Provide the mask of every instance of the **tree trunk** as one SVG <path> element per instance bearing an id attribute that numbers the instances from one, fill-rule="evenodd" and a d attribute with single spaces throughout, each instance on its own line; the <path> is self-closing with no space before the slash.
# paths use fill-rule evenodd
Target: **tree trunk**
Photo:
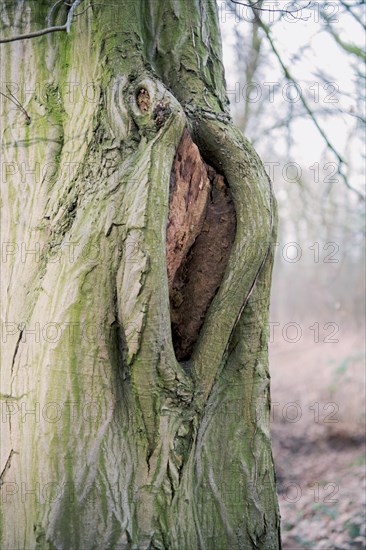
<path id="1" fill-rule="evenodd" d="M 269 379 L 267 353 L 267 329 L 273 241 L 276 229 L 276 211 L 270 183 L 256 152 L 233 125 L 228 114 L 215 0 L 99 1 L 92 6 L 80 2 L 69 33 L 57 33 L 1 45 L 2 98 L 2 348 L 1 547 L 5 549 L 168 549 L 172 550 L 279 549 L 279 518 L 269 431 Z M 167 227 L 172 166 L 186 128 L 210 172 L 220 174 L 230 191 L 235 210 L 235 238 L 219 288 L 210 303 L 188 356 L 178 362 L 173 344 L 167 268 Z M 1 37 L 30 32 L 66 20 L 66 6 L 48 1 L 3 2 Z M 10 100 L 10 92 L 20 101 L 31 120 Z M 192 317 L 198 306 L 192 301 Z"/>

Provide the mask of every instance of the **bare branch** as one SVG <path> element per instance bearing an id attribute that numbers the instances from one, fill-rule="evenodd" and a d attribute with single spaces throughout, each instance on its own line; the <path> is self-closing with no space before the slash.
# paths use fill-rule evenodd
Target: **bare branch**
<path id="1" fill-rule="evenodd" d="M 98 6 L 104 6 L 104 4 L 102 3 L 98 3 L 92 2 L 94 3 L 89 4 L 85 9 L 78 13 L 76 13 L 75 12 L 74 17 L 77 17 L 81 15 L 87 11 L 89 9 Z"/>
<path id="2" fill-rule="evenodd" d="M 263 8 L 257 5 L 262 1 L 258 0 L 253 3 L 249 3 L 241 2 L 237 0 L 231 0 L 232 3 L 243 6 L 252 8 L 254 10 L 265 12 L 275 13 L 288 14 L 295 19 L 297 19 L 294 14 L 307 8 L 311 6 L 311 0 L 310 0 L 306 6 L 297 8 L 293 10 L 281 9 L 277 9 Z M 308 17 L 301 17 L 300 19 L 304 20 L 308 20 Z"/>
<path id="3" fill-rule="evenodd" d="M 64 31 L 66 31 L 66 25 L 61 25 L 63 26 L 55 26 L 42 29 L 38 31 L 33 32 L 20 35 L 14 35 L 10 37 L 6 38 L 0 38 L 0 43 L 7 43 L 22 40 L 29 39 L 47 34 L 55 32 Z"/>
<path id="4" fill-rule="evenodd" d="M 75 13 L 75 17 L 77 17 L 83 14 L 88 11 L 88 9 L 92 8 L 94 6 L 98 4 L 89 4 L 85 9 L 78 13 Z"/>
<path id="5" fill-rule="evenodd" d="M 338 45 L 345 51 L 350 54 L 355 56 L 365 62 L 366 60 L 366 55 L 364 51 L 360 48 L 354 44 L 344 41 L 335 30 L 326 16 L 324 15 L 326 23 L 326 30 L 333 38 Z"/>
<path id="6" fill-rule="evenodd" d="M 342 166 L 347 166 L 346 162 L 330 141 L 322 127 L 320 125 L 315 115 L 304 96 L 303 93 L 299 93 L 300 99 L 303 106 L 328 147 L 334 154 L 338 161 L 338 173 L 342 179 L 347 188 L 356 193 L 360 199 L 364 200 L 365 198 L 358 190 L 351 186 L 346 176 L 342 170 Z M 292 75 L 287 67 L 284 63 L 273 41 L 269 28 L 261 19 L 257 13 L 254 13 L 256 20 L 265 33 L 271 48 L 277 59 L 282 69 L 287 80 L 291 81 L 296 85 L 296 80 Z"/>
<path id="7" fill-rule="evenodd" d="M 64 25 L 57 26 L 53 26 L 38 30 L 30 33 L 26 33 L 21 35 L 14 35 L 10 37 L 6 38 L 0 38 L 0 43 L 7 43 L 22 40 L 29 39 L 56 32 L 65 31 L 69 34 L 74 13 L 74 12 L 77 7 L 84 0 L 75 0 L 71 6 L 69 10 L 66 22 Z"/>
<path id="8" fill-rule="evenodd" d="M 29 115 L 25 109 L 21 104 L 17 98 L 11 93 L 8 87 L 7 86 L 7 90 L 9 94 L 9 96 L 0 91 L 0 94 L 4 97 L 12 102 L 22 113 L 26 118 L 26 122 L 29 126 L 31 119 Z"/>
<path id="9" fill-rule="evenodd" d="M 66 23 L 66 29 L 67 33 L 69 33 L 71 29 L 71 25 L 73 17 L 74 12 L 76 8 L 80 5 L 83 0 L 75 0 L 72 5 L 69 11 Z"/>
<path id="10" fill-rule="evenodd" d="M 366 26 L 358 15 L 355 13 L 354 12 L 352 8 L 354 6 L 351 6 L 346 2 L 343 0 L 338 0 L 340 1 L 340 3 L 353 18 L 366 30 Z M 355 5 L 357 6 L 363 6 L 364 4 L 364 0 L 362 1 Z"/>
<path id="11" fill-rule="evenodd" d="M 337 110 L 339 113 L 347 115 L 356 119 L 361 123 L 364 124 L 366 124 L 366 118 L 361 115 L 356 114 L 352 109 L 346 110 L 338 108 Z"/>
<path id="12" fill-rule="evenodd" d="M 63 3 L 63 0 L 56 0 L 56 1 L 51 7 L 48 14 L 47 19 L 48 26 L 51 27 L 52 25 L 52 18 L 55 11 L 57 7 L 58 6 Z"/>

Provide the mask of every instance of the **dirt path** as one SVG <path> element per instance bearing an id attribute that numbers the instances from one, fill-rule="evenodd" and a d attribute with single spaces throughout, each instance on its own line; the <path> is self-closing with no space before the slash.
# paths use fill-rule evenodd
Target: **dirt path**
<path id="1" fill-rule="evenodd" d="M 315 343 L 303 337 L 299 342 L 291 343 L 278 338 L 270 345 L 272 382 L 272 434 L 282 520 L 283 550 L 366 549 L 366 528 L 365 515 L 366 493 L 365 470 L 365 381 L 363 339 L 362 334 L 343 335 L 336 343 Z"/>

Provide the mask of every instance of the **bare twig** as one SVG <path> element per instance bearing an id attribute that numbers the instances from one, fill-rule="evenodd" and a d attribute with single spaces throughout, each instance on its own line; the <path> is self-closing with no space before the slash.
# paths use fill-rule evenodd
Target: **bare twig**
<path id="1" fill-rule="evenodd" d="M 86 11 L 94 6 L 94 4 L 89 4 L 85 9 L 78 13 L 75 13 L 75 17 L 77 17 L 85 13 Z"/>
<path id="2" fill-rule="evenodd" d="M 346 110 L 338 108 L 337 110 L 339 113 L 347 115 L 356 119 L 363 124 L 366 124 L 366 118 L 361 115 L 359 115 L 352 110 L 353 109 Z"/>
<path id="3" fill-rule="evenodd" d="M 338 173 L 342 179 L 347 188 L 357 194 L 360 199 L 364 200 L 365 198 L 358 190 L 351 186 L 346 176 L 342 170 L 342 166 L 347 166 L 347 162 L 343 158 L 330 141 L 322 127 L 320 125 L 303 94 L 304 93 L 299 93 L 300 99 L 303 106 L 328 147 L 334 154 L 338 161 Z M 296 86 L 296 80 L 292 75 L 287 67 L 284 63 L 281 56 L 274 43 L 269 28 L 261 19 L 257 13 L 254 13 L 255 17 L 261 27 L 265 33 L 271 48 L 281 67 L 287 80 L 294 83 Z"/>
<path id="4" fill-rule="evenodd" d="M 339 34 L 335 31 L 334 27 L 330 23 L 329 19 L 324 16 L 326 23 L 326 29 L 333 38 L 338 45 L 345 51 L 350 54 L 355 56 L 359 59 L 366 63 L 366 55 L 364 51 L 359 47 L 354 44 L 347 42 L 341 38 Z"/>
<path id="5" fill-rule="evenodd" d="M 307 8 L 311 6 L 311 0 L 310 0 L 306 6 L 297 8 L 293 10 L 281 9 L 277 9 L 263 8 L 257 5 L 262 1 L 258 0 L 253 3 L 249 3 L 241 2 L 237 0 L 231 0 L 232 3 L 243 6 L 252 8 L 254 10 L 264 12 L 288 14 L 295 19 L 297 19 L 294 14 Z M 306 20 L 309 18 L 301 17 L 302 20 Z"/>
<path id="6" fill-rule="evenodd" d="M 88 9 L 98 6 L 104 6 L 104 4 L 102 3 L 98 3 L 92 2 L 94 3 L 89 4 L 85 9 L 78 13 L 74 13 L 76 14 L 73 16 L 77 17 L 85 13 Z M 116 4 L 112 6 L 117 6 Z"/>
<path id="7" fill-rule="evenodd" d="M 0 43 L 7 43 L 22 40 L 29 39 L 51 33 L 55 32 L 64 31 L 66 30 L 66 25 L 61 25 L 63 26 L 55 26 L 42 29 L 38 31 L 33 32 L 20 35 L 14 35 L 10 37 L 6 38 L 0 38 Z"/>
<path id="8" fill-rule="evenodd" d="M 341 2 L 340 3 L 353 18 L 366 30 L 366 26 L 363 22 L 361 18 L 357 14 L 353 12 L 352 6 L 348 4 L 343 0 L 338 0 Z M 354 6 L 359 6 L 363 6 L 364 2 L 363 0 L 363 2 L 360 2 Z"/>
<path id="9" fill-rule="evenodd" d="M 31 119 L 29 115 L 25 109 L 21 104 L 17 98 L 11 93 L 8 87 L 7 86 L 7 90 L 9 94 L 9 96 L 0 91 L 0 94 L 4 97 L 12 102 L 22 113 L 26 118 L 26 122 L 29 126 Z"/>
<path id="10" fill-rule="evenodd" d="M 11 461 L 14 454 L 20 454 L 12 449 L 11 449 L 10 453 L 7 459 L 4 467 L 0 474 L 0 488 L 4 483 L 4 479 L 6 472 L 10 469 L 11 465 Z"/>
<path id="11" fill-rule="evenodd" d="M 59 5 L 63 3 L 63 0 L 56 0 L 56 1 L 51 7 L 48 13 L 47 20 L 48 26 L 51 27 L 52 25 L 52 19 L 54 12 Z"/>

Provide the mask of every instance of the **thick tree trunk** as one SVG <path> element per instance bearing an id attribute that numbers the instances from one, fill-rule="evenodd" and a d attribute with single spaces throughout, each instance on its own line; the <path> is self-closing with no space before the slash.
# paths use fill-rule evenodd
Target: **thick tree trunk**
<path id="1" fill-rule="evenodd" d="M 58 33 L 1 45 L 2 93 L 18 97 L 31 119 L 2 95 L 2 346 L 1 547 L 5 549 L 169 549 L 174 550 L 279 549 L 279 518 L 269 432 L 269 379 L 267 353 L 267 331 L 273 243 L 276 227 L 276 209 L 270 184 L 256 152 L 232 124 L 227 109 L 215 0 L 99 1 L 92 7 L 81 2 L 69 34 Z M 226 179 L 236 211 L 236 235 L 222 281 L 209 307 L 190 356 L 179 363 L 172 342 L 166 246 L 170 180 L 173 162 L 186 127 L 204 160 Z M 11 36 L 45 27 L 53 2 L 3 2 L 1 36 Z M 60 25 L 66 18 L 65 7 L 58 2 L 50 17 Z"/>

